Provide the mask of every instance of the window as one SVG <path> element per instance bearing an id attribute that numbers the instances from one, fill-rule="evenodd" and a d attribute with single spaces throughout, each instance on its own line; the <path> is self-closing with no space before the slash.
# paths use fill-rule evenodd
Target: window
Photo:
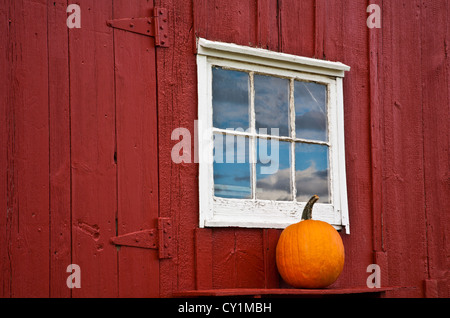
<path id="1" fill-rule="evenodd" d="M 344 64 L 307 58 L 230 44 L 198 39 L 197 63 L 198 67 L 198 134 L 200 161 L 199 173 L 200 227 L 240 227 L 283 228 L 300 220 L 303 208 L 310 197 L 316 193 L 321 198 L 315 206 L 313 218 L 325 221 L 338 228 L 344 227 L 349 234 L 345 166 L 342 77 L 350 68 Z"/>

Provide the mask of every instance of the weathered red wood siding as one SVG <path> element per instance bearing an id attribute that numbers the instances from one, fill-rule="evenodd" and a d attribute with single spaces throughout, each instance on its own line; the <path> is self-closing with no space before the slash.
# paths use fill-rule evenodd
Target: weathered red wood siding
<path id="1" fill-rule="evenodd" d="M 174 164 L 171 160 L 172 130 L 183 126 L 194 133 L 194 120 L 198 118 L 195 37 L 257 47 L 298 55 L 343 62 L 353 67 L 344 80 L 346 148 L 351 235 L 342 234 L 346 250 L 346 264 L 342 275 L 334 286 L 345 288 L 366 286 L 368 264 L 378 263 L 382 268 L 382 286 L 408 286 L 412 288 L 388 292 L 388 296 L 450 296 L 450 100 L 449 46 L 450 40 L 450 3 L 445 0 L 344 1 L 340 0 L 189 0 L 77 1 L 82 10 L 82 29 L 67 29 L 67 0 L 0 0 L 0 297 L 106 297 L 170 296 L 179 291 L 218 288 L 271 288 L 286 287 L 276 271 L 274 252 L 280 231 L 261 229 L 198 229 L 198 164 Z M 117 248 L 108 241 L 113 236 L 155 227 L 157 216 L 173 218 L 175 254 L 172 259 L 158 260 L 157 251 L 125 247 Z M 169 48 L 155 48 L 152 38 L 106 27 L 106 19 L 149 16 L 154 5 L 167 8 L 169 13 Z M 366 25 L 367 7 L 372 2 L 382 7 L 382 29 L 369 29 Z M 66 287 L 66 267 L 72 262 L 81 266 L 81 288 L 72 290 Z"/>
<path id="2" fill-rule="evenodd" d="M 321 0 L 299 1 L 217 1 L 195 0 L 191 2 L 156 1 L 158 5 L 171 8 L 171 50 L 158 50 L 160 169 L 161 173 L 161 212 L 176 219 L 178 227 L 179 256 L 169 264 L 162 264 L 161 293 L 168 296 L 175 290 L 248 287 L 255 288 L 274 288 L 285 285 L 279 281 L 273 262 L 273 254 L 279 232 L 271 230 L 221 229 L 197 229 L 198 198 L 192 187 L 197 185 L 197 166 L 187 164 L 175 165 L 170 161 L 171 131 L 179 126 L 193 130 L 193 122 L 196 118 L 196 68 L 193 57 L 196 36 L 214 40 L 259 47 L 304 56 L 340 61 L 353 67 L 344 80 L 347 170 L 352 235 L 343 237 L 346 248 L 346 267 L 335 287 L 365 286 L 368 275 L 365 268 L 374 262 L 381 266 L 383 285 L 414 287 L 389 293 L 388 296 L 449 296 L 449 214 L 450 187 L 449 176 L 449 88 L 448 53 L 449 21 L 447 1 L 327 1 Z M 382 29 L 371 29 L 366 26 L 367 7 L 372 2 L 382 7 Z"/>
<path id="3" fill-rule="evenodd" d="M 158 174 L 155 46 L 150 38 L 107 27 L 106 20 L 134 16 L 147 16 L 152 12 L 153 4 L 146 1 L 81 1 L 81 29 L 68 29 L 66 22 L 68 1 L 11 1 L 1 0 L 0 4 L 1 96 L 1 132 L 0 267 L 0 297 L 140 297 L 159 296 L 159 264 L 156 251 L 123 247 L 119 249 L 110 243 L 110 237 L 155 226 L 158 215 Z M 73 263 L 81 267 L 81 289 L 69 289 L 66 284 L 68 265 Z"/>

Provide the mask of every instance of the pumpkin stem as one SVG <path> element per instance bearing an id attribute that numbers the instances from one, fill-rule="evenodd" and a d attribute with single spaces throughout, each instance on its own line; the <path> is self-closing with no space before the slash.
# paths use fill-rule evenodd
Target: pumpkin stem
<path id="1" fill-rule="evenodd" d="M 312 209 L 314 204 L 319 200 L 319 196 L 315 195 L 307 202 L 307 203 L 303 211 L 302 218 L 302 220 L 311 220 L 312 218 Z"/>

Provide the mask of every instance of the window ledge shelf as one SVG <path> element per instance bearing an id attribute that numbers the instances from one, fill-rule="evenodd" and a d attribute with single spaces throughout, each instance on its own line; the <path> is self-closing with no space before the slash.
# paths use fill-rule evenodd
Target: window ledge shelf
<path id="1" fill-rule="evenodd" d="M 377 297 L 381 296 L 386 292 L 405 288 L 407 287 L 387 287 L 370 289 L 366 287 L 355 287 L 357 288 L 315 289 L 239 289 L 221 289 L 201 290 L 183 291 L 175 293 L 173 297 L 208 297 L 212 296 L 219 297 L 234 297 L 238 296 L 247 297 L 289 297 L 312 296 L 345 295 L 362 295 L 370 297 Z"/>

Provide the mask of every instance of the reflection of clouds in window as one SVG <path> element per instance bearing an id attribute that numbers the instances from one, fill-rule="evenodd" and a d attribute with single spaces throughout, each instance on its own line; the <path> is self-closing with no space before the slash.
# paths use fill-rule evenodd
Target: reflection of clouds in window
<path id="1" fill-rule="evenodd" d="M 230 128 L 240 128 L 247 129 L 249 125 L 249 75 L 245 72 L 231 70 L 227 70 L 217 67 L 212 68 L 213 81 L 212 85 L 213 105 L 213 126 L 219 128 L 225 129 Z"/>
<path id="2" fill-rule="evenodd" d="M 225 198 L 248 199 L 252 198 L 251 164 L 249 158 L 249 137 L 235 136 L 232 131 L 249 131 L 250 124 L 249 117 L 250 108 L 249 101 L 249 73 L 213 67 L 213 124 L 215 128 L 232 129 L 229 134 L 214 133 L 214 162 L 213 167 L 215 196 Z M 256 160 L 256 199 L 264 200 L 287 201 L 293 200 L 291 161 L 291 142 L 257 138 L 255 152 Z M 290 127 L 289 106 L 289 80 L 270 76 L 254 74 L 255 106 L 255 130 L 262 134 L 273 134 L 272 130 L 263 130 L 267 128 L 278 128 L 277 136 L 289 136 Z M 297 192 L 296 201 L 305 202 L 314 194 L 319 194 L 321 203 L 330 203 L 330 199 L 328 146 L 314 144 L 296 143 L 294 156 L 295 160 L 295 185 Z M 295 116 L 296 136 L 300 138 L 324 141 L 328 141 L 327 112 L 327 86 L 321 84 L 294 80 Z"/>
<path id="3" fill-rule="evenodd" d="M 307 202 L 313 194 L 317 194 L 320 198 L 320 203 L 329 203 L 328 170 L 317 170 L 313 161 L 310 167 L 304 170 L 296 171 L 297 202 Z M 292 200 L 291 191 L 285 187 L 290 183 L 291 175 L 291 170 L 287 168 L 258 181 L 257 185 L 258 189 L 263 197 L 258 197 L 259 199 L 283 201 L 288 201 Z"/>
<path id="4" fill-rule="evenodd" d="M 292 200 L 290 174 L 290 165 L 291 167 L 290 158 L 290 142 L 280 142 L 276 143 L 276 147 L 271 147 L 273 146 L 271 142 L 260 142 L 265 139 L 260 139 L 258 143 L 258 151 L 259 157 L 256 166 L 256 199 L 270 200 L 287 201 Z M 267 155 L 270 153 L 271 160 L 269 162 L 262 160 L 260 147 L 265 147 L 268 145 Z M 278 168 L 272 174 L 266 174 L 262 173 L 262 167 L 274 166 Z M 275 157 L 272 151 L 278 151 L 278 155 Z M 278 160 L 278 163 L 273 161 Z"/>
<path id="5" fill-rule="evenodd" d="M 309 82 L 295 81 L 294 84 L 294 93 L 296 118 L 295 122 L 296 126 L 296 136 L 299 138 L 328 141 L 327 130 L 327 111 L 326 107 L 327 91 L 326 85 Z"/>
<path id="6" fill-rule="evenodd" d="M 313 195 L 315 194 L 319 195 L 321 203 L 330 203 L 329 188 L 329 175 L 328 146 L 299 143 L 295 145 L 295 157 L 297 200 L 301 202 L 306 201 Z"/>
<path id="7" fill-rule="evenodd" d="M 214 178 L 214 195 L 218 197 L 227 198 L 247 199 L 251 198 L 251 181 L 250 174 L 251 168 L 249 158 L 249 138 L 245 137 L 239 137 L 228 135 L 218 134 L 214 134 L 214 152 L 215 158 L 213 166 Z"/>
<path id="8" fill-rule="evenodd" d="M 256 75 L 254 77 L 255 101 L 255 126 L 257 130 L 260 128 L 279 128 L 279 132 L 281 136 L 289 136 L 289 80 L 270 76 Z"/>
<path id="9" fill-rule="evenodd" d="M 296 179 L 297 197 L 297 201 L 302 202 L 308 201 L 311 196 L 315 194 L 320 197 L 320 203 L 330 203 L 329 192 L 329 184 L 328 180 L 329 170 L 317 170 L 313 161 L 310 167 L 305 170 L 296 171 Z"/>

